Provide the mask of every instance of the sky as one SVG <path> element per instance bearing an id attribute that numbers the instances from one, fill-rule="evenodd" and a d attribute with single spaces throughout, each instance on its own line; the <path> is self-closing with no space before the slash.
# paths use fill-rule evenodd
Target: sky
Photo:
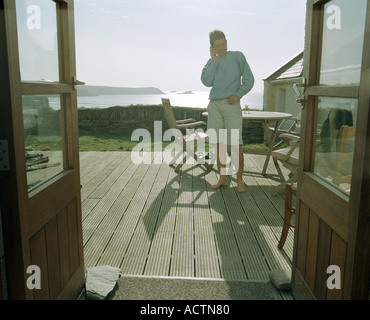
<path id="1" fill-rule="evenodd" d="M 229 50 L 243 52 L 255 76 L 256 82 L 252 92 L 263 92 L 263 80 L 302 51 L 304 47 L 306 0 L 151 0 L 75 0 L 75 17 L 77 77 L 88 85 L 100 85 L 126 87 L 155 87 L 165 91 L 209 91 L 200 81 L 201 72 L 209 57 L 209 32 L 215 29 L 222 30 L 226 35 Z"/>

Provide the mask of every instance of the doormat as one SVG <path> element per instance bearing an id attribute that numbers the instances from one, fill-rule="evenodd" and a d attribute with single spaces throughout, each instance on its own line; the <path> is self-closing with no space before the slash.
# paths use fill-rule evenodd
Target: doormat
<path id="1" fill-rule="evenodd" d="M 111 300 L 283 300 L 278 291 L 270 281 L 229 281 L 221 279 L 206 279 L 184 278 L 162 277 L 132 276 L 122 276 L 118 281 L 114 295 Z"/>

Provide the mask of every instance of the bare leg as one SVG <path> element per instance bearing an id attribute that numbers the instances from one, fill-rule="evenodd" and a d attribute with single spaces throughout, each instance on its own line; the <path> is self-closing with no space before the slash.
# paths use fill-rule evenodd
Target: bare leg
<path id="1" fill-rule="evenodd" d="M 217 166 L 220 176 L 219 180 L 217 184 L 212 186 L 213 189 L 218 189 L 223 186 L 227 186 L 226 167 L 226 146 L 223 144 L 217 144 L 217 151 L 216 149 L 217 157 Z"/>
<path id="2" fill-rule="evenodd" d="M 242 193 L 246 192 L 246 189 L 243 181 L 244 161 L 244 155 L 242 149 L 242 145 L 238 145 L 240 146 L 232 146 L 232 152 L 231 152 L 233 164 L 237 170 L 237 180 L 238 192 Z"/>

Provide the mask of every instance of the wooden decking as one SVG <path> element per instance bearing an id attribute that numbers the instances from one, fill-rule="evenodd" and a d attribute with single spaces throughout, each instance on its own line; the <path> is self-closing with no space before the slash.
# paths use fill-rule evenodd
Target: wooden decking
<path id="1" fill-rule="evenodd" d="M 277 246 L 282 227 L 284 202 L 283 193 L 276 196 L 271 195 L 271 189 L 279 183 L 276 169 L 271 160 L 267 173 L 267 178 L 261 175 L 265 156 L 245 154 L 245 168 L 244 177 L 247 187 L 247 193 L 240 194 L 236 191 L 235 180 L 231 179 L 230 186 L 217 191 L 210 188 L 217 180 L 216 171 L 206 173 L 200 166 L 184 165 L 182 172 L 178 174 L 166 164 L 148 164 L 134 165 L 129 152 L 82 152 L 81 157 L 81 169 L 83 228 L 85 263 L 86 267 L 101 265 L 108 265 L 121 268 L 124 274 L 163 276 L 212 278 L 255 280 L 267 280 L 270 270 L 291 268 L 293 240 L 293 231 L 289 233 L 288 238 L 283 250 L 279 250 Z"/>

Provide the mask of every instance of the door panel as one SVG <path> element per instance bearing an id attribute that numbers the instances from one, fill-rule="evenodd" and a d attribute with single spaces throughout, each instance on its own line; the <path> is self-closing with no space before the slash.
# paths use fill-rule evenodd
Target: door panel
<path id="1" fill-rule="evenodd" d="M 302 129 L 297 200 L 297 215 L 292 279 L 292 290 L 297 299 L 348 299 L 354 297 L 354 288 L 361 290 L 356 293 L 357 297 L 368 298 L 369 280 L 368 274 L 364 283 L 355 283 L 356 272 L 353 266 L 357 263 L 352 252 L 358 251 L 369 258 L 369 242 L 359 243 L 358 239 L 368 233 L 370 224 L 360 225 L 356 223 L 363 213 L 358 210 L 359 205 L 364 197 L 361 187 L 365 166 L 364 162 L 366 133 L 368 124 L 368 106 L 369 92 L 364 90 L 370 86 L 368 73 L 369 61 L 368 56 L 370 24 L 369 0 L 350 1 L 346 0 L 308 0 L 307 5 L 306 37 L 304 64 L 304 75 L 306 81 L 304 110 L 302 116 Z M 327 283 L 329 266 L 339 266 L 340 277 L 338 281 L 340 288 L 329 289 Z M 354 136 L 346 135 L 350 131 L 355 132 Z"/>
<path id="2" fill-rule="evenodd" d="M 323 185 L 321 181 L 314 174 L 308 174 L 301 177 L 301 196 L 300 198 L 303 203 L 309 203 L 311 209 L 318 213 L 319 217 L 329 226 L 342 236 L 344 239 L 348 239 L 348 224 L 349 214 L 348 210 L 349 204 L 345 196 L 339 193 L 335 188 L 330 185 Z M 325 198 L 321 196 L 325 194 Z"/>
<path id="3" fill-rule="evenodd" d="M 6 43 L 9 57 L 13 57 L 12 61 L 8 60 L 10 83 L 10 111 L 6 114 L 7 118 L 0 120 L 13 124 L 6 126 L 6 136 L 12 146 L 10 172 L 14 202 L 10 204 L 2 199 L 2 203 L 12 215 L 5 215 L 7 234 L 6 247 L 7 265 L 9 284 L 9 298 L 14 299 L 75 299 L 84 287 L 84 271 L 82 235 L 77 110 L 77 95 L 74 85 L 74 77 L 76 72 L 74 42 L 73 0 L 35 0 L 29 1 L 19 0 L 3 1 L 6 31 Z M 27 287 L 27 268 L 31 265 L 39 266 L 41 274 L 41 290 Z M 5 197 L 9 191 L 3 190 Z"/>
<path id="4" fill-rule="evenodd" d="M 321 258 L 317 260 L 315 274 L 316 274 L 315 278 L 314 294 L 316 298 L 322 300 L 326 299 L 327 292 L 327 288 L 328 287 L 321 285 L 327 281 L 327 273 L 326 275 L 327 268 L 330 264 L 329 261 L 330 257 L 331 243 L 332 230 L 328 226 L 328 225 L 321 220 L 320 221 L 318 239 L 318 243 L 320 244 L 317 249 L 317 256 Z"/>
<path id="5" fill-rule="evenodd" d="M 341 271 L 341 283 L 343 283 L 343 277 L 345 270 L 345 263 L 347 243 L 330 228 L 317 214 L 302 203 L 301 204 L 300 210 L 299 241 L 300 244 L 304 243 L 305 245 L 300 245 L 300 252 L 297 258 L 296 271 L 301 279 L 307 287 L 299 293 L 298 297 L 306 299 L 311 298 L 323 299 L 338 298 L 342 298 L 342 290 L 329 290 L 325 284 L 328 278 L 327 269 L 330 265 L 335 265 L 339 267 Z"/>
<path id="6" fill-rule="evenodd" d="M 69 280 L 79 267 L 82 261 L 80 255 L 79 247 L 74 244 L 79 242 L 77 238 L 79 232 L 77 229 L 78 222 L 76 201 L 74 201 L 65 208 L 51 221 L 43 228 L 39 231 L 30 239 L 31 259 L 31 263 L 40 267 L 42 271 L 42 282 L 49 290 L 37 290 L 33 292 L 36 299 L 57 299 L 62 288 L 66 286 Z"/>
<path id="7" fill-rule="evenodd" d="M 63 210 L 70 201 L 77 200 L 72 198 L 71 199 L 71 194 L 75 194 L 79 192 L 80 185 L 76 185 L 72 173 L 67 173 L 55 183 L 46 189 L 33 196 L 29 201 L 28 229 L 29 235 L 36 233 L 36 232 L 55 216 L 55 212 L 59 212 Z M 58 198 L 54 196 L 58 194 Z"/>

